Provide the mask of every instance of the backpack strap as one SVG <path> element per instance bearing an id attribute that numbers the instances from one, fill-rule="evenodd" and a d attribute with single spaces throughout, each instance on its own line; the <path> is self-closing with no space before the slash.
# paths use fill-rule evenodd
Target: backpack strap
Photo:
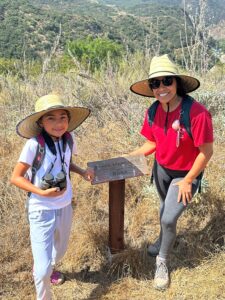
<path id="1" fill-rule="evenodd" d="M 159 105 L 159 101 L 157 100 L 149 107 L 148 112 L 148 121 L 150 128 L 153 125 L 154 119 L 158 105 Z"/>
<path id="2" fill-rule="evenodd" d="M 158 108 L 159 102 L 157 99 L 148 109 L 148 123 L 151 128 L 152 126 L 153 125 L 156 112 L 157 108 Z M 154 178 L 153 173 L 153 169 L 152 172 L 150 180 L 150 184 L 153 184 Z"/>
<path id="3" fill-rule="evenodd" d="M 63 136 L 63 151 L 65 152 L 67 144 L 68 144 L 68 145 L 70 149 L 71 156 L 70 159 L 70 163 L 72 163 L 73 146 L 74 142 L 72 136 L 69 132 L 65 132 Z M 70 176 L 70 167 L 69 169 L 69 178 Z"/>
<path id="4" fill-rule="evenodd" d="M 33 183 L 36 172 L 38 171 L 43 161 L 45 154 L 45 142 L 44 138 L 42 134 L 39 134 L 36 138 L 38 144 L 35 157 L 33 163 L 31 170 L 32 174 L 31 178 L 31 182 Z"/>
<path id="5" fill-rule="evenodd" d="M 37 143 L 38 143 L 35 156 L 33 162 L 31 170 L 31 178 L 30 180 L 32 184 L 34 181 L 35 176 L 38 170 L 42 164 L 43 160 L 44 160 L 45 152 L 45 141 L 43 136 L 41 133 L 37 136 L 36 137 Z M 32 192 L 28 192 L 28 200 L 29 198 Z"/>
<path id="6" fill-rule="evenodd" d="M 72 156 L 73 148 L 73 142 L 74 144 L 72 136 L 69 132 L 65 132 L 63 136 L 63 150 L 65 153 L 66 149 L 66 148 L 67 143 L 69 147 L 71 152 L 71 156 Z"/>
<path id="7" fill-rule="evenodd" d="M 65 153 L 66 149 L 67 144 L 68 145 L 70 149 L 71 156 L 70 159 L 70 163 L 72 162 L 73 146 L 74 142 L 72 136 L 69 132 L 65 132 L 63 136 L 63 150 Z"/>
<path id="8" fill-rule="evenodd" d="M 193 137 L 191 131 L 191 125 L 190 110 L 194 100 L 191 96 L 187 95 L 186 95 L 182 102 L 181 109 L 180 122 L 181 126 L 182 124 L 193 141 Z M 201 193 L 201 187 L 202 179 L 204 172 L 204 171 L 198 176 L 199 182 L 198 193 Z"/>
<path id="9" fill-rule="evenodd" d="M 182 100 L 181 109 L 180 120 L 180 124 L 184 126 L 189 136 L 193 139 L 191 131 L 191 127 L 190 112 L 191 107 L 194 101 L 195 100 L 191 97 L 192 96 L 186 95 L 184 99 Z"/>
<path id="10" fill-rule="evenodd" d="M 45 141 L 43 136 L 41 135 L 43 134 L 39 134 L 36 138 L 38 144 L 36 152 L 33 163 L 31 170 L 32 175 L 31 178 L 31 182 L 33 183 L 35 175 L 40 168 L 44 158 L 45 154 Z"/>

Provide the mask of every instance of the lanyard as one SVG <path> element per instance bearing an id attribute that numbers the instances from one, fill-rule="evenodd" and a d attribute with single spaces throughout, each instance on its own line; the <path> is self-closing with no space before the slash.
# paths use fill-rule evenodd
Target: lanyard
<path id="1" fill-rule="evenodd" d="M 59 140 L 58 139 L 57 143 L 60 156 L 62 167 L 64 170 L 64 166 L 65 152 L 63 151 L 62 151 L 61 151 Z M 62 153 L 63 152 L 63 156 Z"/>

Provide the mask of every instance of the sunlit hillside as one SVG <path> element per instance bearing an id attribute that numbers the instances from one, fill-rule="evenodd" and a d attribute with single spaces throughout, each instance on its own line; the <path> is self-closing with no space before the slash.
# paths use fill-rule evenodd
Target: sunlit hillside
<path id="1" fill-rule="evenodd" d="M 60 46 L 56 54 L 61 55 L 66 51 L 68 42 L 89 36 L 94 37 L 105 37 L 122 45 L 124 49 L 132 52 L 139 51 L 146 52 L 148 48 L 152 47 L 154 51 L 166 52 L 168 48 L 172 51 L 177 48 L 186 47 L 187 43 L 190 43 L 189 34 L 195 34 L 198 30 L 196 21 L 200 16 L 204 7 L 201 3 L 208 3 L 205 12 L 204 22 L 208 26 L 216 25 L 225 18 L 224 8 L 224 0 L 215 1 L 191 0 L 193 1 L 164 0 L 160 1 L 152 0 L 139 1 L 135 0 L 129 1 L 100 1 L 78 0 L 74 1 L 64 0 L 13 0 L 9 1 L 5 0 L 1 0 L 0 5 L 0 58 L 4 57 L 8 59 L 21 59 L 38 60 L 43 61 L 50 51 L 52 46 L 60 34 Z M 221 48 L 212 34 L 209 44 L 210 48 L 215 49 Z M 199 30 L 204 30 L 204 23 Z M 221 43 L 224 45 L 224 38 Z"/>
<path id="2" fill-rule="evenodd" d="M 108 249 L 108 183 L 93 185 L 83 181 L 79 176 L 72 175 L 74 194 L 73 204 L 74 210 L 73 227 L 68 252 L 58 268 L 66 274 L 66 282 L 61 286 L 53 287 L 54 299 L 61 300 L 165 300 L 225 300 L 225 181 L 224 177 L 225 157 L 225 96 L 224 92 L 225 80 L 224 66 L 220 65 L 218 69 L 212 70 L 204 75 L 193 74 L 201 79 L 202 86 L 192 95 L 199 101 L 206 105 L 212 114 L 215 131 L 215 144 L 213 157 L 205 171 L 201 194 L 197 195 L 188 209 L 179 221 L 176 243 L 172 253 L 170 268 L 172 280 L 170 288 L 163 293 L 153 289 L 152 285 L 155 267 L 155 259 L 147 256 L 146 249 L 147 244 L 154 241 L 159 233 L 158 210 L 158 198 L 148 176 L 126 179 L 125 220 L 125 251 L 110 256 Z M 92 111 L 91 117 L 74 132 L 77 139 L 79 155 L 74 158 L 79 165 L 85 167 L 87 162 L 121 156 L 131 151 L 143 142 L 139 132 L 146 108 L 150 105 L 150 100 L 132 94 L 129 89 L 132 83 L 147 76 L 150 59 L 148 56 L 128 54 L 115 69 L 109 60 L 107 66 L 93 73 L 85 69 L 74 68 L 64 73 L 58 73 L 50 70 L 32 77 L 24 66 L 23 76 L 0 75 L 0 171 L 1 175 L 0 210 L 0 246 L 1 250 L 0 261 L 1 266 L 0 279 L 0 299 L 8 300 L 35 299 L 34 286 L 32 278 L 32 259 L 29 240 L 29 230 L 24 206 L 27 194 L 9 184 L 9 178 L 25 141 L 17 136 L 15 130 L 16 123 L 23 117 L 33 111 L 34 103 L 38 97 L 53 91 L 62 94 L 68 104 L 88 106 Z M 154 159 L 148 157 L 149 169 Z"/>
<path id="3" fill-rule="evenodd" d="M 25 141 L 17 135 L 15 130 L 17 122 L 34 111 L 34 103 L 39 97 L 52 92 L 61 94 L 67 104 L 89 107 L 92 115 L 74 132 L 78 147 L 78 155 L 72 158 L 82 167 L 86 167 L 87 163 L 126 155 L 143 143 L 140 130 L 146 110 L 153 100 L 133 94 L 129 89 L 132 83 L 148 77 L 149 66 L 152 56 L 167 53 L 179 64 L 180 72 L 199 78 L 202 86 L 190 95 L 206 106 L 212 114 L 215 140 L 213 157 L 206 168 L 202 182 L 202 191 L 194 197 L 192 203 L 179 220 L 176 241 L 170 260 L 171 284 L 167 291 L 161 293 L 152 288 L 155 269 L 155 258 L 147 256 L 147 245 L 155 241 L 159 233 L 159 199 L 148 175 L 126 179 L 124 229 L 125 249 L 113 255 L 109 250 L 109 183 L 92 185 L 77 175 L 72 174 L 74 216 L 71 236 L 67 254 L 57 268 L 66 275 L 66 283 L 53 289 L 53 300 L 225 300 L 225 90 L 225 38 L 224 25 L 225 19 L 224 0 L 192 0 L 188 1 L 168 0 L 28 0 L 0 0 L 0 201 L 0 266 L 0 300 L 35 300 L 35 290 L 32 275 L 33 266 L 25 204 L 27 197 L 26 193 L 11 185 L 9 181 L 13 170 Z M 150 175 L 154 158 L 149 156 L 147 162 Z"/>

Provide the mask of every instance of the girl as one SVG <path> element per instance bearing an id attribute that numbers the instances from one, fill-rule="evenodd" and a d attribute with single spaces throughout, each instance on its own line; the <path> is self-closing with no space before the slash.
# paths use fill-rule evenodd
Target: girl
<path id="1" fill-rule="evenodd" d="M 59 96 L 49 94 L 38 99 L 35 105 L 35 112 L 18 123 L 17 128 L 17 133 L 21 136 L 29 139 L 26 143 L 20 155 L 20 157 L 14 169 L 11 179 L 11 183 L 28 192 L 29 196 L 27 203 L 30 228 L 30 238 L 34 263 L 33 268 L 33 273 L 37 296 L 37 300 L 47 300 L 51 299 L 50 283 L 55 284 L 61 284 L 64 280 L 64 276 L 59 272 L 53 271 L 54 266 L 64 255 L 67 248 L 71 226 L 72 218 L 72 209 L 71 205 L 72 195 L 72 190 L 69 172 L 71 171 L 79 174 L 85 179 L 90 181 L 93 177 L 93 173 L 91 169 L 83 170 L 71 161 L 72 153 L 76 153 L 76 147 L 69 132 L 73 130 L 77 127 L 87 118 L 90 113 L 89 109 L 80 107 L 70 107 L 63 104 Z M 31 170 L 29 179 L 25 175 Z"/>

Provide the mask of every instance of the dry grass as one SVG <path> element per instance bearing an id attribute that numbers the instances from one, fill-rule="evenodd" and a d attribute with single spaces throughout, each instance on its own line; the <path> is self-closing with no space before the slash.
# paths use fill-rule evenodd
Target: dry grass
<path id="1" fill-rule="evenodd" d="M 125 222 L 125 251 L 112 256 L 108 254 L 108 184 L 92 186 L 77 176 L 72 175 L 74 190 L 74 220 L 68 252 L 58 268 L 66 274 L 67 280 L 63 286 L 53 288 L 54 299 L 83 300 L 134 300 L 168 299 L 175 300 L 201 299 L 206 300 L 225 299 L 225 256 L 224 248 L 225 226 L 225 195 L 224 166 L 225 156 L 224 147 L 225 143 L 224 100 L 217 92 L 217 87 L 224 85 L 224 80 L 210 76 L 203 80 L 204 84 L 198 94 L 199 98 L 203 95 L 203 102 L 211 108 L 214 119 L 216 141 L 214 155 L 206 171 L 203 192 L 195 198 L 191 207 L 183 215 L 178 224 L 178 237 L 171 258 L 171 276 L 172 282 L 170 288 L 164 293 L 155 291 L 152 287 L 156 259 L 146 256 L 146 245 L 157 237 L 159 231 L 158 214 L 158 198 L 147 177 L 128 179 L 126 183 Z M 53 90 L 64 94 L 69 103 L 92 107 L 92 115 L 76 132 L 80 154 L 76 159 L 77 163 L 84 167 L 88 161 L 109 158 L 126 153 L 135 148 L 142 140 L 138 133 L 148 101 L 129 92 L 130 83 L 145 77 L 146 66 L 142 69 L 129 60 L 118 73 L 109 70 L 100 73 L 93 78 L 81 76 L 76 73 L 64 75 L 51 75 L 43 82 L 39 79 L 22 82 L 14 78 L 1 78 L 2 93 L 0 115 L 1 120 L 0 127 L 0 171 L 1 175 L 0 218 L 1 224 L 0 243 L 1 251 L 0 262 L 1 266 L 0 279 L 0 299 L 34 299 L 34 288 L 31 274 L 32 259 L 29 241 L 29 231 L 24 208 L 26 194 L 9 185 L 8 181 L 24 142 L 15 135 L 15 125 L 20 118 L 32 110 L 33 104 L 37 97 Z"/>

